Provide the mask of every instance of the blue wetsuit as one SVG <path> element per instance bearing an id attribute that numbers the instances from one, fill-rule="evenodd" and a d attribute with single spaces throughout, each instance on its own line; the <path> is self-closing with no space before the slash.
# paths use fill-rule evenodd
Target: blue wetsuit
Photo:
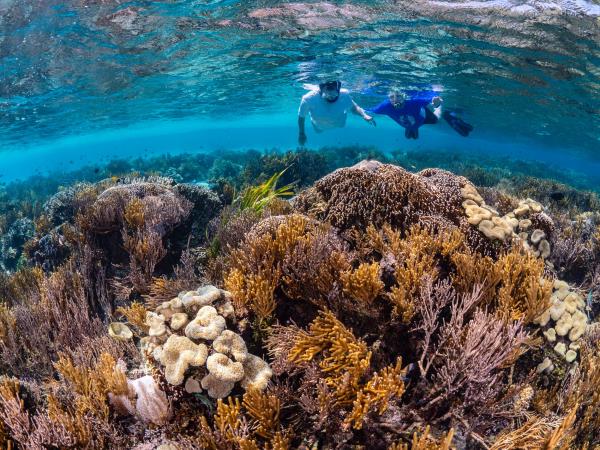
<path id="1" fill-rule="evenodd" d="M 433 120 L 431 112 L 425 107 L 431 103 L 432 98 L 439 94 L 432 91 L 420 92 L 406 100 L 402 108 L 395 108 L 388 98 L 375 107 L 369 110 L 369 112 L 387 115 L 400 125 L 408 130 L 415 131 L 421 126 L 426 123 L 434 123 L 438 120 Z"/>

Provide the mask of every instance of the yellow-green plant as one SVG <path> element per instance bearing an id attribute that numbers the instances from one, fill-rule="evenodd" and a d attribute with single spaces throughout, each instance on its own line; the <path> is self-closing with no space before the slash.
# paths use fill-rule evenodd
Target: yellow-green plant
<path id="1" fill-rule="evenodd" d="M 294 194 L 293 188 L 293 184 L 288 184 L 278 188 L 277 185 L 278 181 L 288 168 L 275 174 L 266 181 L 256 186 L 251 186 L 245 189 L 237 199 L 236 202 L 242 210 L 247 209 L 252 209 L 257 212 L 260 212 L 276 198 L 289 197 Z"/>

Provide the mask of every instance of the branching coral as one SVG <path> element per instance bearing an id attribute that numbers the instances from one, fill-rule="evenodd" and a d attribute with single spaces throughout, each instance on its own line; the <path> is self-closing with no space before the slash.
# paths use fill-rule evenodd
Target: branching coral
<path id="1" fill-rule="evenodd" d="M 386 367 L 379 374 L 375 373 L 365 386 L 359 390 L 353 404 L 353 408 L 345 420 L 345 424 L 351 425 L 356 429 L 360 429 L 365 418 L 370 411 L 376 410 L 379 415 L 383 414 L 387 410 L 390 399 L 396 397 L 400 398 L 405 391 L 403 378 L 407 369 L 402 369 L 401 364 L 402 361 L 400 357 L 395 365 Z"/>
<path id="2" fill-rule="evenodd" d="M 393 229 L 386 223 L 380 232 L 371 226 L 367 228 L 367 240 L 363 245 L 378 252 L 384 260 L 391 261 L 396 282 L 387 295 L 393 306 L 393 313 L 401 317 L 404 323 L 410 322 L 415 312 L 413 300 L 419 291 L 422 279 L 426 277 L 436 278 L 438 273 L 438 259 L 449 256 L 463 245 L 463 237 L 461 233 L 455 230 L 442 232 L 438 234 L 419 226 L 411 228 L 404 240 L 399 231 Z"/>
<path id="3" fill-rule="evenodd" d="M 116 313 L 121 315 L 125 317 L 128 322 L 142 332 L 147 334 L 148 328 L 145 322 L 146 322 L 146 317 L 147 311 L 143 304 L 139 302 L 134 302 L 127 307 L 121 307 L 117 308 Z"/>
<path id="4" fill-rule="evenodd" d="M 432 437 L 430 433 L 430 428 L 428 424 L 421 434 L 416 431 L 414 432 L 410 447 L 405 443 L 394 444 L 387 449 L 390 450 L 450 450 L 455 447 L 451 447 L 452 441 L 454 434 L 454 430 L 452 429 L 438 440 Z"/>
<path id="5" fill-rule="evenodd" d="M 108 401 L 108 393 L 119 395 L 128 393 L 127 379 L 121 370 L 117 368 L 114 360 L 109 354 L 102 354 L 96 366 L 92 368 L 78 367 L 67 357 L 62 354 L 55 366 L 61 376 L 71 387 L 76 395 L 76 413 L 83 417 L 88 413 L 103 420 L 107 420 L 109 412 Z"/>
<path id="6" fill-rule="evenodd" d="M 419 215 L 430 213 L 435 192 L 423 178 L 395 166 L 381 164 L 375 161 L 367 161 L 350 168 L 339 169 L 316 182 L 314 187 L 301 194 L 294 205 L 301 211 L 313 214 L 320 219 L 327 221 L 342 229 L 357 227 L 366 228 L 370 223 L 381 227 L 385 222 L 397 227 L 404 227 L 417 222 Z M 370 195 L 363 195 L 366 191 Z"/>
<path id="7" fill-rule="evenodd" d="M 520 323 L 509 324 L 491 314 L 475 308 L 481 297 L 481 290 L 478 286 L 471 294 L 457 295 L 447 282 L 434 284 L 428 279 L 416 304 L 418 317 L 415 330 L 420 334 L 418 367 L 424 379 L 432 379 L 428 383 L 427 408 L 435 407 L 440 411 L 444 411 L 444 403 L 449 405 L 448 415 L 453 416 L 462 415 L 464 410 L 478 410 L 495 398 L 502 386 L 498 383 L 500 370 L 507 359 L 525 342 L 527 335 L 523 330 Z M 444 321 L 443 316 L 448 307 L 449 318 Z"/>
<path id="8" fill-rule="evenodd" d="M 358 389 L 360 380 L 369 367 L 371 353 L 364 342 L 357 339 L 330 311 L 321 312 L 311 324 L 307 332 L 302 331 L 295 341 L 295 345 L 291 350 L 288 357 L 290 361 L 298 363 L 309 362 L 318 355 L 322 358 L 319 363 L 319 367 L 325 375 L 326 384 L 335 392 L 336 401 L 343 405 L 351 403 Z"/>
<path id="9" fill-rule="evenodd" d="M 241 247 L 231 253 L 230 261 L 231 269 L 225 279 L 225 287 L 232 293 L 239 310 L 243 307 L 252 310 L 260 319 L 265 320 L 271 316 L 276 306 L 275 292 L 279 287 L 292 298 L 305 298 L 322 304 L 338 280 L 340 271 L 349 269 L 349 260 L 344 254 L 344 247 L 340 240 L 330 232 L 327 226 L 319 224 L 304 216 L 296 214 L 284 217 L 276 216 L 262 221 L 252 230 Z"/>
<path id="10" fill-rule="evenodd" d="M 344 293 L 366 304 L 371 303 L 380 293 L 383 289 L 384 285 L 380 278 L 380 267 L 378 263 L 364 263 L 354 270 L 342 272 L 341 279 Z"/>

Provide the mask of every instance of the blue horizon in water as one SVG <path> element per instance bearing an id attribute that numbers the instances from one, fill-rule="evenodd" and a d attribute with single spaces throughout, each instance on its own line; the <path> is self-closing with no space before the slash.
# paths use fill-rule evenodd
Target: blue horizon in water
<path id="1" fill-rule="evenodd" d="M 154 121 L 124 128 L 65 137 L 48 143 L 8 150 L 2 153 L 2 168 L 0 182 L 7 183 L 23 180 L 33 176 L 74 171 L 86 166 L 101 165 L 115 159 L 150 158 L 165 154 L 208 153 L 218 157 L 219 151 L 269 150 L 284 151 L 297 149 L 297 130 L 295 114 L 281 115 L 257 115 L 237 121 L 225 121 L 201 119 L 190 119 L 175 121 Z M 357 117 L 351 115 L 345 128 L 316 134 L 307 124 L 308 141 L 305 149 L 317 151 L 323 147 L 346 147 L 350 146 L 373 147 L 384 153 L 395 151 L 429 152 L 488 157 L 505 157 L 515 161 L 538 162 L 557 171 L 578 173 L 586 176 L 591 189 L 600 190 L 600 161 L 592 159 L 579 149 L 541 146 L 523 139 L 519 142 L 507 137 L 474 132 L 468 139 L 458 135 L 443 122 L 422 127 L 419 140 L 406 140 L 402 128 L 385 116 L 377 116 L 377 127 L 370 126 Z"/>

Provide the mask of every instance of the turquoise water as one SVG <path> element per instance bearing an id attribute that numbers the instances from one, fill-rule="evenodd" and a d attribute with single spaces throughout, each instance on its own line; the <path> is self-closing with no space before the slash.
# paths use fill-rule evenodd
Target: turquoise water
<path id="1" fill-rule="evenodd" d="M 418 142 L 405 140 L 401 129 L 385 118 L 378 118 L 378 128 L 372 128 L 352 116 L 346 129 L 320 135 L 309 134 L 308 148 L 336 145 L 372 145 L 384 151 L 457 151 L 536 161 L 586 176 L 592 189 L 600 187 L 600 4 L 583 1 L 525 2 L 509 1 L 411 2 L 139 1 L 46 1 L 0 0 L 0 181 L 8 182 L 35 174 L 69 170 L 117 157 L 156 155 L 167 152 L 217 152 L 224 149 L 290 149 L 296 147 L 296 109 L 306 86 L 325 76 L 338 76 L 363 108 L 378 104 L 392 85 L 414 90 L 434 86 L 442 91 L 446 106 L 459 110 L 476 129 L 469 138 L 461 138 L 444 123 L 422 129 Z"/>

